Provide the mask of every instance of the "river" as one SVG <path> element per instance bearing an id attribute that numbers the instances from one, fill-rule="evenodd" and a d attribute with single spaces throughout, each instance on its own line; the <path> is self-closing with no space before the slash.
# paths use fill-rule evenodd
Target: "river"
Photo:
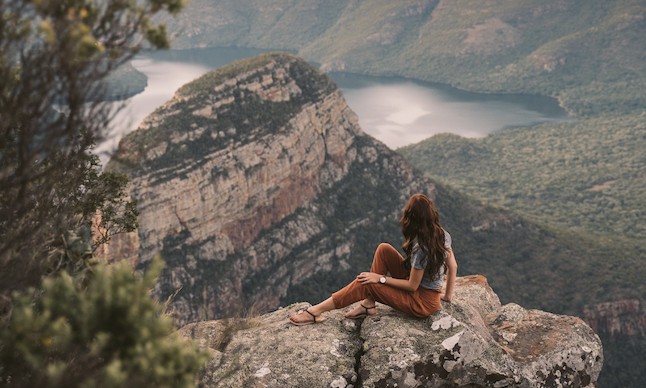
<path id="1" fill-rule="evenodd" d="M 504 128 L 529 126 L 548 121 L 565 120 L 567 116 L 554 99 L 541 96 L 473 93 L 443 85 L 395 77 L 378 77 L 344 73 L 329 73 L 330 77 L 337 83 L 351 109 L 356 112 L 363 130 L 393 149 L 418 142 L 438 133 L 452 133 L 471 138 L 483 137 L 493 132 Z M 125 101 L 125 108 L 117 115 L 107 138 L 97 145 L 95 151 L 104 163 L 115 150 L 123 136 L 137 127 L 142 120 L 170 98 L 179 87 L 213 69 L 237 60 L 259 54 L 264 50 L 234 48 L 202 48 L 204 49 L 173 50 L 142 55 L 132 61 L 133 66 L 148 77 L 148 85 L 144 91 Z"/>

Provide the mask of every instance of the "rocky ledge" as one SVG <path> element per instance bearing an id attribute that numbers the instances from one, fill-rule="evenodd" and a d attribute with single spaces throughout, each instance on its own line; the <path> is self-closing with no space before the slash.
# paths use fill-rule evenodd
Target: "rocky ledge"
<path id="1" fill-rule="evenodd" d="M 378 315 L 356 321 L 343 318 L 344 311 L 337 310 L 324 314 L 326 319 L 318 324 L 302 327 L 292 326 L 287 319 L 290 314 L 310 305 L 306 303 L 297 303 L 259 317 L 199 322 L 186 325 L 178 331 L 182 336 L 196 340 L 214 355 L 201 376 L 201 386 L 216 387 L 433 387 L 459 386 L 482 387 L 594 387 L 604 362 L 600 338 L 579 318 L 526 309 L 513 303 L 503 306 L 483 276 L 474 275 L 458 278 L 454 301 L 427 319 L 410 318 L 384 305 L 378 305 Z"/>

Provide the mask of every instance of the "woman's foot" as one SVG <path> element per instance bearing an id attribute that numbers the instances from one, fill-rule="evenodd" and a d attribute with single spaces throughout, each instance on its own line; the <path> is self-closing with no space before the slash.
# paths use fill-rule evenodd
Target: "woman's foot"
<path id="1" fill-rule="evenodd" d="M 376 315 L 376 305 L 372 305 L 361 303 L 353 309 L 345 314 L 345 318 L 356 319 L 368 316 Z"/>
<path id="2" fill-rule="evenodd" d="M 325 318 L 321 317 L 321 315 L 316 315 L 309 311 L 309 309 L 305 309 L 300 311 L 297 313 L 289 317 L 291 323 L 297 326 L 301 326 L 318 323 L 322 322 Z"/>

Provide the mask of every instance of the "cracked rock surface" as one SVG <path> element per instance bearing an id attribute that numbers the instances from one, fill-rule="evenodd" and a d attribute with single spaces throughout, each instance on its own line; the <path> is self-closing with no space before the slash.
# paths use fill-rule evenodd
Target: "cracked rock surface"
<path id="1" fill-rule="evenodd" d="M 453 303 L 426 319 L 411 318 L 383 305 L 378 305 L 378 315 L 355 321 L 342 318 L 345 311 L 337 310 L 326 313 L 324 322 L 302 327 L 291 326 L 287 318 L 291 314 L 310 305 L 306 303 L 298 303 L 259 317 L 237 320 L 223 320 L 192 323 L 179 330 L 180 335 L 193 339 L 212 352 L 213 357 L 204 369 L 201 386 L 214 387 L 435 387 L 459 386 L 482 387 L 595 387 L 603 362 L 601 342 L 596 334 L 579 318 L 557 315 L 537 310 L 528 310 L 515 304 L 501 305 L 498 298 L 481 275 L 458 277 Z"/>

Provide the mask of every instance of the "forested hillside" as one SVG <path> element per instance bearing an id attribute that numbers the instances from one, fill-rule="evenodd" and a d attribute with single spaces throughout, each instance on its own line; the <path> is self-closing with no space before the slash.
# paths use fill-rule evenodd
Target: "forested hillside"
<path id="1" fill-rule="evenodd" d="M 481 139 L 468 139 L 449 134 L 435 136 L 425 141 L 398 150 L 416 166 L 459 190 L 487 201 L 491 204 L 519 211 L 540 222 L 596 236 L 604 235 L 616 241 L 633 240 L 637 245 L 646 235 L 646 226 L 643 222 L 646 217 L 646 176 L 643 171 L 646 164 L 646 116 L 637 113 L 620 117 L 609 116 L 581 119 L 571 122 L 538 126 L 531 129 L 506 130 Z"/>
<path id="2" fill-rule="evenodd" d="M 569 110 L 581 114 L 600 112 L 625 112 L 646 105 L 644 93 L 646 61 L 642 38 L 646 32 L 645 5 L 641 0 L 593 1 L 580 0 L 560 1 L 517 0 L 513 1 L 477 0 L 449 1 L 427 0 L 405 0 L 394 2 L 386 0 L 364 1 L 280 0 L 269 3 L 261 0 L 227 0 L 221 1 L 193 0 L 178 20 L 168 22 L 175 35 L 174 47 L 235 46 L 294 50 L 305 59 L 323 64 L 322 68 L 364 73 L 396 75 L 450 84 L 471 90 L 538 93 L 558 97 Z"/>

